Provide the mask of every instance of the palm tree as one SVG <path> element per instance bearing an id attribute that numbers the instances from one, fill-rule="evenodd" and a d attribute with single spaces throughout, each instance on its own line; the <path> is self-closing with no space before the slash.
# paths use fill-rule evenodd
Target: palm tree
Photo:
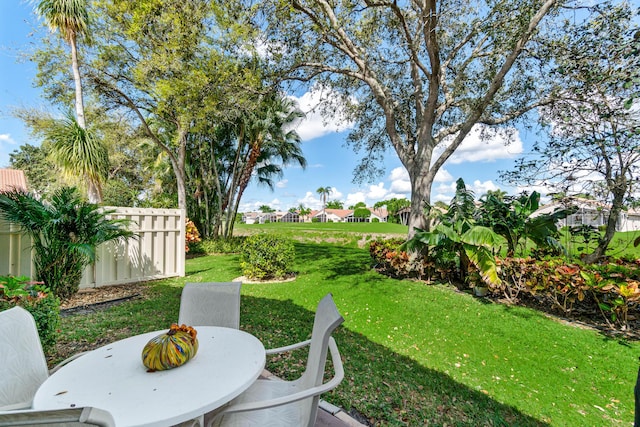
<path id="1" fill-rule="evenodd" d="M 305 217 L 305 218 L 311 213 L 311 209 L 310 208 L 306 208 L 301 202 L 298 207 L 297 209 L 298 213 L 301 217 Z"/>
<path id="2" fill-rule="evenodd" d="M 66 118 L 55 122 L 44 132 L 46 138 L 51 144 L 50 157 L 68 174 L 83 176 L 86 182 L 88 195 L 90 203 L 100 203 L 102 199 L 102 183 L 107 177 L 109 170 L 108 149 L 91 132 L 81 126 L 71 113 Z"/>
<path id="3" fill-rule="evenodd" d="M 107 211 L 101 211 L 96 204 L 84 202 L 75 188 L 65 187 L 55 191 L 48 202 L 43 202 L 31 194 L 16 190 L 0 192 L 0 217 L 8 221 L 20 225 L 24 232 L 31 237 L 37 276 L 57 296 L 63 299 L 70 297 L 77 292 L 85 267 L 94 262 L 96 257 L 96 247 L 100 244 L 108 241 L 132 237 L 133 233 L 125 228 L 126 221 L 109 219 Z"/>
<path id="4" fill-rule="evenodd" d="M 322 200 L 323 206 L 323 216 L 325 223 L 326 221 L 326 205 L 327 197 L 331 194 L 333 190 L 330 186 L 326 186 L 328 187 L 319 187 L 316 191 L 320 196 Z"/>
<path id="5" fill-rule="evenodd" d="M 86 126 L 85 122 L 81 81 L 79 67 L 77 47 L 77 42 L 78 36 L 86 36 L 89 23 L 89 18 L 86 5 L 86 0 L 40 0 L 36 7 L 37 14 L 44 18 L 47 24 L 52 31 L 59 31 L 64 40 L 70 45 L 72 60 L 72 67 L 75 86 L 75 101 L 77 120 L 80 127 L 84 129 Z"/>
<path id="6" fill-rule="evenodd" d="M 242 120 L 243 132 L 249 143 L 250 150 L 240 179 L 239 187 L 241 196 L 250 181 L 253 172 L 260 159 L 264 160 L 263 150 L 268 150 L 272 154 L 289 161 L 293 153 L 292 147 L 298 147 L 301 141 L 300 137 L 295 130 L 288 129 L 291 124 L 304 117 L 304 113 L 298 109 L 291 99 L 276 93 L 271 93 L 264 98 L 260 107 Z M 302 166 L 306 166 L 306 160 L 300 156 L 292 156 Z"/>
<path id="7" fill-rule="evenodd" d="M 87 189 L 89 201 L 93 203 L 100 203 L 102 199 L 101 180 L 107 177 L 104 169 L 109 165 L 105 162 L 106 156 L 106 149 L 95 139 L 86 133 L 86 127 L 81 78 L 79 67 L 77 43 L 78 37 L 87 36 L 89 21 L 86 0 L 40 0 L 36 7 L 37 14 L 43 17 L 49 27 L 53 31 L 59 31 L 62 37 L 70 45 L 72 61 L 72 69 L 75 86 L 75 99 L 76 121 L 72 126 L 67 120 L 63 120 L 55 132 L 60 137 L 70 137 L 68 141 L 58 138 L 54 144 L 58 146 L 56 158 L 61 166 L 73 173 L 81 173 L 87 181 Z M 87 147 L 91 150 L 84 151 Z"/>
<path id="8" fill-rule="evenodd" d="M 254 173 L 259 183 L 273 188 L 273 178 L 283 174 L 283 166 L 294 163 L 306 168 L 306 161 L 300 148 L 301 140 L 297 132 L 290 126 L 305 115 L 298 109 L 292 100 L 276 92 L 272 92 L 263 98 L 260 106 L 254 111 L 240 119 L 240 129 L 238 138 L 247 140 L 249 147 L 238 181 L 235 202 L 228 211 L 227 226 L 224 236 L 229 236 L 233 227 L 233 219 L 238 212 L 240 200 Z"/>

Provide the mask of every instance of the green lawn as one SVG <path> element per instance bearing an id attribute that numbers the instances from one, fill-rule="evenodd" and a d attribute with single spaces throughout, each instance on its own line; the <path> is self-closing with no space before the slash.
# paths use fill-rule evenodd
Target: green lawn
<path id="1" fill-rule="evenodd" d="M 485 426 L 600 426 L 631 425 L 633 418 L 633 390 L 640 352 L 640 343 L 612 339 L 594 331 L 565 324 L 530 309 L 488 303 L 449 287 L 389 279 L 371 270 L 368 249 L 306 240 L 296 244 L 298 278 L 293 282 L 278 284 L 243 284 L 241 328 L 259 337 L 268 348 L 308 339 L 316 303 L 330 291 L 346 321 L 335 334 L 345 364 L 346 378 L 336 390 L 323 398 L 348 410 L 353 409 L 370 418 L 375 425 Z M 196 258 L 187 261 L 187 277 L 151 283 L 150 298 L 130 302 L 99 313 L 63 318 L 63 341 L 109 342 L 124 336 L 165 327 L 177 319 L 180 289 L 186 281 L 228 281 L 241 275 L 236 254 Z M 285 377 L 284 365 L 292 365 L 288 372 L 296 376 L 303 367 L 304 354 L 295 354 L 271 363 L 268 368 Z"/>

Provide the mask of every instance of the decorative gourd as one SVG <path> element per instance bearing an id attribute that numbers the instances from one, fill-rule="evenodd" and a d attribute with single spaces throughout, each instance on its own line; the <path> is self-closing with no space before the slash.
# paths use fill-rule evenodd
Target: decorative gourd
<path id="1" fill-rule="evenodd" d="M 149 372 L 165 370 L 171 369 L 180 366 L 184 364 L 196 355 L 198 348 L 197 332 L 192 326 L 172 324 L 169 331 L 165 334 L 159 335 L 151 339 L 145 346 L 142 353 L 142 362 Z"/>

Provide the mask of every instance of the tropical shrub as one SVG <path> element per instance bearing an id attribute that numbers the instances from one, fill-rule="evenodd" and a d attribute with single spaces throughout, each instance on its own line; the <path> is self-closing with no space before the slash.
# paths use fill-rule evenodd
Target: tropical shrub
<path id="1" fill-rule="evenodd" d="M 540 194 L 534 191 L 530 194 L 523 193 L 516 197 L 504 196 L 494 193 L 490 193 L 480 199 L 481 205 L 475 214 L 478 224 L 489 227 L 495 232 L 506 239 L 507 245 L 507 256 L 513 256 L 518 248 L 524 248 L 524 243 L 528 239 L 534 242 L 541 251 L 558 255 L 564 250 L 558 239 L 559 234 L 557 226 L 558 221 L 565 218 L 576 211 L 576 207 L 557 209 L 553 212 L 535 216 L 531 215 L 539 209 Z"/>
<path id="2" fill-rule="evenodd" d="M 490 291 L 495 294 L 500 294 L 510 302 L 529 301 L 534 302 L 537 306 L 569 316 L 578 313 L 594 318 L 599 318 L 623 328 L 627 328 L 630 314 L 638 311 L 640 300 L 640 269 L 637 262 L 627 264 L 620 262 L 597 265 L 567 264 L 562 259 L 536 260 L 532 258 L 507 258 L 498 262 L 499 266 L 500 285 L 490 285 Z"/>
<path id="3" fill-rule="evenodd" d="M 439 280 L 450 281 L 454 280 L 454 275 L 456 268 L 453 260 L 449 260 L 439 257 L 443 252 L 433 252 L 425 254 L 410 253 L 402 249 L 405 241 L 401 239 L 388 239 L 384 240 L 375 240 L 369 243 L 369 250 L 373 263 L 374 268 L 381 273 L 394 278 L 415 278 L 429 281 L 434 279 Z"/>
<path id="4" fill-rule="evenodd" d="M 354 210 L 353 215 L 354 218 L 357 218 L 361 220 L 365 220 L 371 216 L 371 211 L 365 207 L 359 207 Z"/>
<path id="5" fill-rule="evenodd" d="M 187 219 L 185 227 L 185 251 L 187 254 L 190 250 L 191 246 L 201 241 L 200 234 L 196 226 L 193 221 Z"/>
<path id="6" fill-rule="evenodd" d="M 42 281 L 56 296 L 62 299 L 68 298 L 77 292 L 85 268 L 95 261 L 97 246 L 102 243 L 117 239 L 132 237 L 133 233 L 125 229 L 127 221 L 109 218 L 110 211 L 103 211 L 95 204 L 83 201 L 75 188 L 63 187 L 53 193 L 48 201 L 43 201 L 32 194 L 16 190 L 0 192 L 0 217 L 21 226 L 22 230 L 31 237 L 38 280 Z"/>
<path id="7" fill-rule="evenodd" d="M 463 282 L 473 282 L 477 275 L 469 273 L 478 272 L 483 282 L 497 284 L 501 281 L 497 274 L 495 257 L 493 251 L 499 244 L 502 238 L 491 229 L 478 224 L 475 219 L 475 206 L 473 192 L 466 188 L 464 182 L 461 178 L 456 181 L 456 193 L 450 203 L 449 208 L 444 214 L 427 206 L 427 214 L 437 221 L 436 225 L 429 231 L 416 228 L 414 236 L 404 246 L 407 250 L 424 254 L 433 253 L 438 254 L 444 260 L 449 260 L 456 256 L 458 263 L 459 279 Z M 479 283 L 469 283 L 474 286 Z"/>
<path id="8" fill-rule="evenodd" d="M 241 253 L 246 236 L 236 236 L 228 238 L 206 239 L 190 245 L 190 253 L 201 254 Z"/>
<path id="9" fill-rule="evenodd" d="M 247 237 L 243 245 L 240 260 L 240 265 L 244 275 L 252 279 L 266 280 L 271 279 L 280 279 L 285 277 L 292 272 L 292 268 L 295 258 L 295 252 L 293 240 L 273 234 L 268 234 L 257 234 Z"/>
<path id="10" fill-rule="evenodd" d="M 0 312 L 18 306 L 20 306 L 28 311 L 33 315 L 38 331 L 41 343 L 45 351 L 55 345 L 59 329 L 60 321 L 59 315 L 60 305 L 59 299 L 46 287 L 40 282 L 33 282 L 28 277 L 24 276 L 17 277 L 13 276 L 0 276 Z"/>
<path id="11" fill-rule="evenodd" d="M 405 243 L 403 239 L 388 239 L 386 240 L 375 240 L 369 243 L 369 252 L 374 264 L 374 268 L 392 277 L 408 277 L 410 269 L 408 252 L 401 250 L 401 246 Z"/>

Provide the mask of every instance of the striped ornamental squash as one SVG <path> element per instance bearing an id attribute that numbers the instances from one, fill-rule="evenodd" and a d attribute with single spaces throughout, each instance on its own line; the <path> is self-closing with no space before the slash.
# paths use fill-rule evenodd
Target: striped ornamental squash
<path id="1" fill-rule="evenodd" d="M 142 353 L 142 360 L 145 367 L 147 367 L 149 372 L 166 370 L 178 367 L 184 364 L 196 355 L 198 348 L 197 332 L 192 326 L 172 324 L 168 332 L 157 336 L 151 339 L 145 346 Z"/>

